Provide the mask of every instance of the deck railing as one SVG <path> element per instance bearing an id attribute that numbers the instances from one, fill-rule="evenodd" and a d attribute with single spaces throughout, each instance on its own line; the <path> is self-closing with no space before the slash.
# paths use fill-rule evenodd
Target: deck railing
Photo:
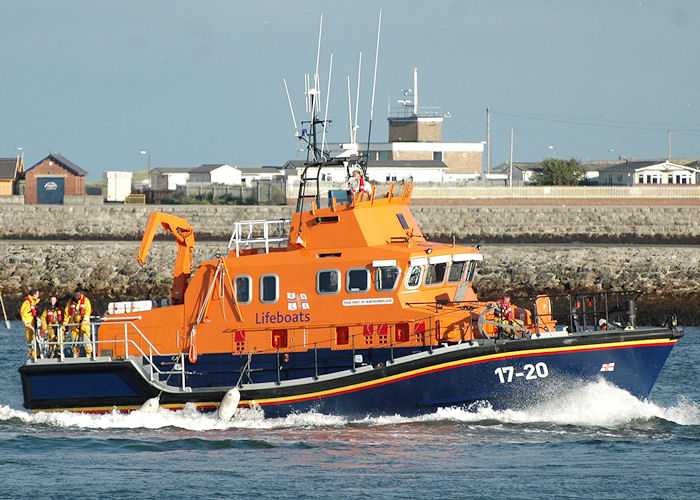
<path id="1" fill-rule="evenodd" d="M 106 317 L 99 321 L 93 321 L 87 325 L 76 323 L 55 326 L 57 341 L 47 341 L 40 335 L 35 334 L 32 343 L 33 359 L 50 359 L 58 363 L 66 362 L 67 359 L 76 359 L 75 355 L 67 356 L 66 350 L 72 352 L 77 348 L 91 351 L 89 359 L 94 360 L 101 356 L 97 354 L 100 347 L 122 345 L 124 346 L 125 360 L 134 357 L 140 358 L 147 368 L 149 380 L 154 381 L 161 375 L 168 376 L 175 374 L 180 375 L 182 390 L 186 388 L 184 353 L 178 353 L 179 361 L 175 361 L 173 370 L 164 370 L 158 367 L 154 361 L 154 357 L 162 355 L 134 323 L 139 317 L 128 318 L 120 317 L 113 320 Z M 102 340 L 98 339 L 98 330 L 101 325 L 123 325 L 123 338 L 118 339 Z M 81 334 L 73 341 L 71 337 L 71 327 L 83 327 L 88 325 L 90 329 L 90 341 L 84 341 Z M 49 358 L 50 352 L 55 352 L 54 358 Z"/>

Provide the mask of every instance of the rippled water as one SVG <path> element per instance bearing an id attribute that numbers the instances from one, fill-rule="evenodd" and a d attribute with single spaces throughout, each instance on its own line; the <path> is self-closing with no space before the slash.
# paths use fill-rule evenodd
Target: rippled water
<path id="1" fill-rule="evenodd" d="M 18 368 L 25 358 L 22 324 L 13 323 L 12 330 L 0 330 L 3 343 L 0 383 L 0 498 L 53 497 L 125 498 L 182 496 L 192 498 L 246 497 L 259 498 L 463 498 L 468 497 L 491 498 L 700 498 L 700 328 L 687 329 L 668 361 L 649 400 L 644 402 L 603 381 L 576 387 L 554 400 L 523 411 L 495 411 L 486 407 L 474 413 L 451 407 L 420 418 L 389 417 L 355 420 L 310 413 L 268 420 L 255 410 L 241 410 L 228 424 L 190 409 L 174 412 L 160 409 L 153 413 L 90 415 L 62 413 L 29 414 L 23 407 Z"/>

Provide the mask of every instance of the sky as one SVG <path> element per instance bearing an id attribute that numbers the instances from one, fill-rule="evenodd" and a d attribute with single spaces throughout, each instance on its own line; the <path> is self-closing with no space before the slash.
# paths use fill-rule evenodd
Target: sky
<path id="1" fill-rule="evenodd" d="M 371 140 L 387 141 L 387 111 L 413 83 L 413 67 L 419 70 L 419 106 L 439 106 L 444 114 L 443 142 L 480 142 L 486 140 L 486 107 L 491 109 L 491 165 L 508 161 L 511 128 L 514 136 L 514 161 L 538 161 L 550 157 L 594 160 L 667 158 L 669 139 L 673 158 L 700 157 L 700 53 L 696 34 L 700 21 L 700 2 L 689 0 L 431 0 L 284 1 L 180 0 L 0 0 L 0 157 L 13 157 L 22 148 L 27 168 L 52 153 L 60 153 L 88 172 L 88 181 L 100 180 L 104 170 L 141 170 L 158 167 L 194 167 L 211 162 L 243 166 L 276 165 L 305 157 L 297 140 L 283 82 L 287 80 L 297 121 L 304 119 L 304 73 L 314 73 L 320 14 L 324 14 L 319 73 L 325 108 L 331 53 L 333 57 L 328 117 L 333 120 L 327 140 L 342 143 L 349 140 L 347 79 L 349 75 L 354 108 L 359 52 L 362 56 L 358 138 L 367 141 L 379 9 L 383 12 Z"/>

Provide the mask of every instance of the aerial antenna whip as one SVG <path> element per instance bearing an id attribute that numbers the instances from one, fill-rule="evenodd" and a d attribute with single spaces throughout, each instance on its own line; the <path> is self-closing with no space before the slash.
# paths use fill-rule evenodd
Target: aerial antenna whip
<path id="1" fill-rule="evenodd" d="M 362 59 L 362 52 L 360 52 L 359 55 L 358 69 L 357 86 L 356 97 L 355 116 L 353 130 L 353 143 L 357 142 L 358 119 L 358 115 L 360 92 L 360 87 Z"/>
<path id="2" fill-rule="evenodd" d="M 284 85 L 286 92 L 291 113 L 293 121 L 293 125 L 295 130 L 295 136 L 299 137 L 299 133 L 295 116 L 291 99 L 286 80 L 286 78 L 283 78 Z"/>
<path id="3" fill-rule="evenodd" d="M 321 153 L 325 161 L 326 158 L 325 155 L 325 147 L 327 124 L 327 119 L 328 111 L 330 96 L 330 90 L 332 73 L 333 61 L 333 52 L 330 55 L 330 61 L 329 72 L 326 101 L 325 111 L 323 125 L 323 132 L 321 149 Z"/>
<path id="4" fill-rule="evenodd" d="M 349 123 L 350 139 L 350 143 L 354 143 L 353 136 L 353 120 L 352 109 L 351 96 L 350 77 L 351 76 L 347 75 L 347 87 L 348 97 Z"/>
<path id="5" fill-rule="evenodd" d="M 368 161 L 369 159 L 370 141 L 374 107 L 375 97 L 376 83 L 378 56 L 380 37 L 381 28 L 382 10 L 380 10 L 379 17 L 376 48 L 375 59 L 374 72 L 372 94 L 369 125 L 368 130 L 367 152 L 366 155 Z M 365 163 L 364 169 L 364 173 L 366 176 L 366 169 L 367 163 Z"/>

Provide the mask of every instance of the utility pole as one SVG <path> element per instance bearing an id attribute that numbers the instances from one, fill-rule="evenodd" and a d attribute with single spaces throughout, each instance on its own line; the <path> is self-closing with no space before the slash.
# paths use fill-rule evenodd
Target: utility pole
<path id="1" fill-rule="evenodd" d="M 510 148 L 509 171 L 509 184 L 508 182 L 509 187 L 512 187 L 513 162 L 513 156 L 514 136 L 514 132 L 513 128 L 511 128 L 510 133 Z"/>
<path id="2" fill-rule="evenodd" d="M 487 120 L 486 123 L 487 127 L 486 130 L 487 164 L 487 174 L 490 174 L 491 162 L 491 153 L 490 130 L 490 109 L 488 106 L 486 109 L 486 116 Z"/>
<path id="3" fill-rule="evenodd" d="M 668 129 L 668 148 L 667 159 L 670 163 L 671 159 L 671 129 Z"/>

